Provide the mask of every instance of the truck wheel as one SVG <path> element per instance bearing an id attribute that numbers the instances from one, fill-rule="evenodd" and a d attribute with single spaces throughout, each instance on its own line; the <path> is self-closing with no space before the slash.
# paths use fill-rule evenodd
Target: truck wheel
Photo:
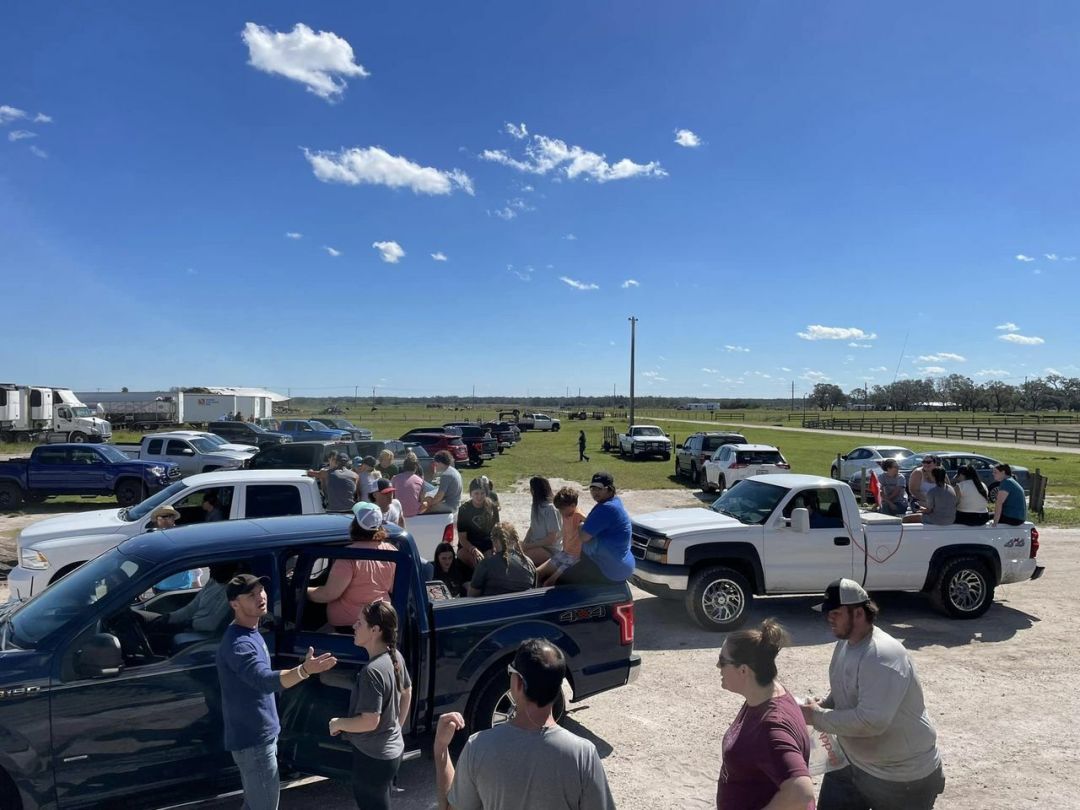
<path id="1" fill-rule="evenodd" d="M 23 502 L 24 496 L 21 487 L 14 484 L 6 483 L 0 485 L 0 511 L 13 511 L 19 509 Z"/>
<path id="2" fill-rule="evenodd" d="M 744 622 L 748 610 L 753 600 L 753 595 L 747 580 L 738 572 L 723 565 L 703 569 L 693 576 L 686 598 L 686 606 L 689 613 L 704 629 L 716 632 L 725 632 L 736 629 Z"/>
<path id="3" fill-rule="evenodd" d="M 727 488 L 726 480 L 725 476 L 721 475 L 718 480 L 717 491 L 722 492 Z"/>
<path id="4" fill-rule="evenodd" d="M 88 439 L 87 435 L 83 433 L 78 431 L 73 431 L 69 436 L 68 441 L 72 443 L 85 443 Z"/>
<path id="5" fill-rule="evenodd" d="M 552 425 L 551 430 L 554 432 L 559 432 L 562 426 L 558 423 L 556 423 Z"/>
<path id="6" fill-rule="evenodd" d="M 676 456 L 674 467 L 674 477 L 677 481 L 683 477 L 681 471 L 678 457 Z"/>
<path id="7" fill-rule="evenodd" d="M 670 460 L 670 453 L 664 453 L 662 456 L 662 461 L 666 461 Z"/>
<path id="8" fill-rule="evenodd" d="M 18 443 L 23 443 L 23 444 L 31 442 L 31 435 L 27 432 L 23 431 L 17 433 L 15 440 Z"/>
<path id="9" fill-rule="evenodd" d="M 972 619 L 984 615 L 993 603 L 995 585 L 985 563 L 980 559 L 973 557 L 958 557 L 946 563 L 940 579 L 931 594 L 932 601 L 936 607 L 950 617 L 956 619 Z"/>
<path id="10" fill-rule="evenodd" d="M 470 732 L 474 733 L 509 721 L 515 710 L 510 693 L 509 675 L 504 666 L 497 666 L 496 670 L 482 684 L 467 720 Z M 553 717 L 559 723 L 565 714 L 565 695 L 560 692 L 553 705 Z"/>
<path id="11" fill-rule="evenodd" d="M 136 505 L 145 498 L 144 488 L 141 482 L 132 481 L 122 481 L 117 487 L 115 492 L 118 504 L 123 507 L 128 507 Z"/>
<path id="12" fill-rule="evenodd" d="M 703 492 L 708 492 L 712 491 L 712 486 L 708 480 L 706 471 L 704 467 L 700 468 L 696 477 Z"/>

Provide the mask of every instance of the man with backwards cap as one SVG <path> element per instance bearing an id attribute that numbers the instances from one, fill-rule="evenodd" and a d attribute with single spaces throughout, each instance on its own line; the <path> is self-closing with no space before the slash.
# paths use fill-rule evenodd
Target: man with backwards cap
<path id="1" fill-rule="evenodd" d="M 832 634 L 838 638 L 829 667 L 830 693 L 822 701 L 810 700 L 802 707 L 806 722 L 819 730 L 835 734 L 849 761 L 849 766 L 825 774 L 817 804 L 818 810 L 930 810 L 946 784 L 936 743 L 936 732 L 926 712 L 923 693 L 914 665 L 903 644 L 873 624 L 880 610 L 856 581 L 841 578 L 827 587 L 824 603 L 814 608 L 825 613 Z"/>
<path id="2" fill-rule="evenodd" d="M 238 574 L 226 584 L 226 596 L 234 615 L 233 621 L 226 630 L 217 654 L 216 662 L 222 697 L 225 748 L 230 752 L 240 771 L 246 810 L 277 810 L 280 788 L 277 760 L 277 739 L 281 729 L 273 693 L 295 686 L 312 675 L 329 670 L 338 662 L 330 652 L 316 656 L 310 646 L 303 662 L 293 669 L 272 671 L 267 645 L 258 631 L 259 619 L 267 613 L 266 577 L 259 578 L 249 574 Z"/>

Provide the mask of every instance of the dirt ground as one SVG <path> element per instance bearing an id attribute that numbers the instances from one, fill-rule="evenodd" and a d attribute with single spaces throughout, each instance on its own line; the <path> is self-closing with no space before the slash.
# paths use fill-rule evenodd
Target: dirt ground
<path id="1" fill-rule="evenodd" d="M 1080 807 L 1080 747 L 1075 742 L 1080 710 L 1073 684 L 1080 658 L 1076 643 L 1075 584 L 1080 578 L 1080 530 L 1043 530 L 1040 557 L 1048 569 L 1041 581 L 999 587 L 996 604 L 983 618 L 967 622 L 951 621 L 932 611 L 924 598 L 913 595 L 879 595 L 883 610 L 881 627 L 904 642 L 916 662 L 945 763 L 947 790 L 938 806 L 952 810 Z M 571 705 L 566 726 L 597 744 L 618 806 L 632 810 L 712 807 L 723 732 L 738 710 L 741 698 L 721 691 L 715 661 L 724 636 L 701 631 L 690 622 L 681 603 L 663 601 L 636 590 L 636 649 L 643 657 L 640 677 L 633 685 Z M 757 599 L 751 617 L 776 616 L 791 632 L 794 644 L 779 655 L 780 678 L 795 694 L 823 693 L 827 686 L 827 669 L 833 642 L 820 615 L 811 611 L 812 597 Z M 434 808 L 433 773 L 429 755 L 403 765 L 399 781 L 404 790 L 394 802 L 399 810 Z M 352 805 L 345 787 L 325 782 L 286 792 L 281 805 L 286 809 Z M 693 493 L 683 490 L 627 492 L 623 498 L 632 514 L 668 507 L 698 505 Z M 524 530 L 528 520 L 528 496 L 523 491 L 502 494 L 503 515 Z M 25 519 L 0 516 L 0 538 L 17 527 Z M 14 557 L 11 541 L 0 541 L 0 561 Z M 239 804 L 232 799 L 217 806 L 232 808 Z M 0 602 L 8 597 L 0 582 Z"/>

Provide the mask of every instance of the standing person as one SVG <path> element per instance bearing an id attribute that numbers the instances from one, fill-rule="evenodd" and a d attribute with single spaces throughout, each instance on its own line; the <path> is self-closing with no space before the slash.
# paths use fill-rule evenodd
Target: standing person
<path id="1" fill-rule="evenodd" d="M 585 517 L 578 509 L 578 493 L 573 487 L 563 487 L 554 496 L 553 503 L 562 518 L 562 549 L 537 569 L 537 581 L 540 586 L 554 586 L 565 571 L 579 561 L 581 553 L 581 545 L 580 529 Z"/>
<path id="2" fill-rule="evenodd" d="M 898 462 L 894 459 L 887 459 L 881 462 L 883 473 L 878 479 L 880 487 L 881 496 L 880 513 L 893 516 L 902 516 L 907 513 L 908 505 L 907 491 L 905 477 L 900 471 Z"/>
<path id="3" fill-rule="evenodd" d="M 455 711 L 439 717 L 434 746 L 438 803 L 439 810 L 608 810 L 615 808 L 601 760 L 593 744 L 558 726 L 552 711 L 568 669 L 562 651 L 545 639 L 523 640 L 508 668 L 511 695 L 517 710 L 508 722 L 471 735 L 454 767 L 448 750 L 455 733 L 465 727 L 463 716 Z"/>
<path id="4" fill-rule="evenodd" d="M 926 712 L 922 689 L 912 659 L 901 643 L 874 624 L 880 610 L 856 581 L 841 578 L 828 586 L 822 606 L 830 628 L 837 639 L 829 669 L 830 691 L 825 700 L 809 702 L 801 707 L 807 725 L 836 735 L 850 765 L 825 774 L 818 801 L 818 810 L 930 810 L 946 784 L 936 743 L 936 732 Z"/>
<path id="5" fill-rule="evenodd" d="M 956 523 L 963 525 L 980 526 L 984 525 L 990 520 L 991 516 L 987 509 L 987 503 L 989 499 L 988 491 L 975 470 L 971 465 L 964 465 L 958 468 L 955 480 L 955 488 L 957 495 Z"/>
<path id="6" fill-rule="evenodd" d="M 491 533 L 500 520 L 499 508 L 488 496 L 484 478 L 478 477 L 471 481 L 469 487 L 470 499 L 460 505 L 457 512 L 458 554 L 460 561 L 472 570 L 493 548 Z"/>
<path id="7" fill-rule="evenodd" d="M 358 475 L 347 468 L 351 459 L 346 453 L 339 452 L 330 456 L 329 466 L 320 470 L 308 470 L 307 475 L 319 481 L 326 496 L 327 502 L 327 511 L 336 512 L 348 512 L 355 502 L 358 479 Z"/>
<path id="8" fill-rule="evenodd" d="M 805 810 L 814 808 L 814 791 L 808 768 L 810 743 L 801 709 L 788 690 L 777 680 L 776 655 L 790 640 L 788 634 L 775 619 L 766 619 L 758 628 L 729 634 L 722 647 L 717 665 L 721 672 L 721 688 L 745 697 L 745 701 L 723 738 L 723 761 L 717 785 L 716 810 L 763 810 Z"/>
<path id="9" fill-rule="evenodd" d="M 396 492 L 390 480 L 381 477 L 377 482 L 374 497 L 375 504 L 381 509 L 384 524 L 392 523 L 404 528 L 405 524 L 402 504 L 395 496 Z"/>
<path id="10" fill-rule="evenodd" d="M 467 588 L 468 597 L 477 597 L 519 592 L 534 587 L 536 580 L 536 568 L 522 548 L 516 529 L 509 522 L 503 522 L 496 525 L 492 531 L 493 552 L 477 564 Z"/>
<path id="11" fill-rule="evenodd" d="M 359 672 L 351 693 L 348 717 L 330 719 L 329 732 L 332 737 L 344 733 L 353 747 L 352 790 L 359 810 L 390 810 L 391 784 L 398 773 L 404 751 L 402 728 L 407 724 L 413 684 L 398 648 L 398 616 L 390 602 L 378 601 L 366 606 L 354 626 L 354 645 L 366 649 L 370 662 Z"/>
<path id="12" fill-rule="evenodd" d="M 1027 507 L 1022 486 L 1013 478 L 1010 464 L 999 464 L 994 467 L 993 477 L 999 484 L 995 497 L 995 504 L 993 522 L 994 527 L 1000 524 L 1013 525 L 1022 525 L 1027 519 Z"/>
<path id="13" fill-rule="evenodd" d="M 634 571 L 634 560 L 631 550 L 631 520 L 616 492 L 613 476 L 606 472 L 597 472 L 591 477 L 590 492 L 595 504 L 581 528 L 582 555 L 578 562 L 566 570 L 561 579 L 562 584 L 606 583 L 627 581 Z"/>
<path id="14" fill-rule="evenodd" d="M 439 450 L 433 457 L 435 474 L 439 477 L 438 488 L 434 494 L 425 498 L 421 512 L 430 513 L 455 513 L 460 505 L 462 490 L 462 480 L 460 474 L 454 466 L 453 458 L 447 450 Z"/>
<path id="15" fill-rule="evenodd" d="M 277 742 L 281 727 L 273 694 L 295 686 L 312 675 L 330 670 L 338 662 L 330 652 L 316 656 L 310 646 L 302 663 L 293 669 L 272 671 L 267 645 L 257 630 L 260 618 L 267 613 L 267 597 L 264 586 L 270 580 L 240 573 L 226 585 L 226 597 L 233 612 L 233 621 L 226 630 L 216 655 L 216 663 L 221 692 L 225 750 L 229 750 L 240 772 L 246 810 L 277 810 L 280 788 L 277 758 Z"/>
<path id="16" fill-rule="evenodd" d="M 548 560 L 562 548 L 561 534 L 562 530 L 562 518 L 552 502 L 553 494 L 550 484 L 546 478 L 534 475 L 529 482 L 532 499 L 529 527 L 523 542 L 525 552 L 535 565 L 539 566 Z"/>
<path id="17" fill-rule="evenodd" d="M 393 452 L 387 449 L 383 449 L 379 454 L 375 471 L 380 477 L 388 480 L 393 478 L 400 470 L 394 462 L 394 456 Z"/>
<path id="18" fill-rule="evenodd" d="M 578 439 L 579 461 L 589 462 L 589 457 L 585 454 L 586 444 L 586 436 L 584 430 L 580 430 Z"/>
<path id="19" fill-rule="evenodd" d="M 358 468 L 358 479 L 356 497 L 356 502 L 371 501 L 380 475 L 375 471 L 376 461 L 373 456 L 368 455 L 359 460 L 359 464 L 354 458 L 354 463 Z"/>
<path id="20" fill-rule="evenodd" d="M 425 482 L 419 472 L 419 465 L 417 457 L 411 452 L 406 455 L 403 465 L 403 470 L 393 477 L 391 481 L 398 499 L 402 503 L 403 516 L 406 518 L 413 517 L 421 512 L 421 500 Z"/>

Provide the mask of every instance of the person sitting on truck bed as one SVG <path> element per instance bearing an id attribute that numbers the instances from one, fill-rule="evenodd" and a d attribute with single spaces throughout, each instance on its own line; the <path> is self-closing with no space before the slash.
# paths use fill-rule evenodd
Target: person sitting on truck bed
<path id="1" fill-rule="evenodd" d="M 358 479 L 358 475 L 349 469 L 350 459 L 347 453 L 338 452 L 331 454 L 328 458 L 328 466 L 319 470 L 308 470 L 307 475 L 317 479 L 320 483 L 326 498 L 326 505 L 327 511 L 336 512 L 348 512 L 354 504 Z"/>
<path id="2" fill-rule="evenodd" d="M 383 599 L 388 599 L 391 593 L 397 564 L 386 560 L 358 559 L 337 559 L 332 564 L 325 584 L 307 589 L 309 601 L 327 604 L 327 620 L 339 633 L 351 633 L 353 625 L 365 605 Z M 396 546 L 388 542 L 386 530 L 382 528 L 382 513 L 378 506 L 369 501 L 360 501 L 353 506 L 354 518 L 350 526 L 350 547 L 396 551 Z"/>
<path id="3" fill-rule="evenodd" d="M 563 584 L 610 583 L 626 582 L 634 572 L 634 560 L 631 550 L 631 520 L 621 501 L 617 496 L 613 477 L 610 473 L 601 471 L 594 474 L 589 486 L 591 495 L 596 503 L 580 529 L 582 555 L 578 562 L 566 570 L 559 581 Z"/>
<path id="4" fill-rule="evenodd" d="M 458 556 L 460 561 L 471 569 L 476 567 L 493 549 L 492 530 L 501 521 L 498 506 L 488 496 L 488 491 L 483 477 L 477 477 L 470 482 L 469 489 L 470 499 L 459 507 L 456 521 L 458 536 Z"/>
<path id="5" fill-rule="evenodd" d="M 438 489 L 434 494 L 425 498 L 421 511 L 425 513 L 455 513 L 460 505 L 462 490 L 462 480 L 460 474 L 454 466 L 453 456 L 447 450 L 439 450 L 433 457 L 433 465 L 435 473 L 439 478 Z"/>
<path id="6" fill-rule="evenodd" d="M 458 559 L 452 544 L 443 541 L 436 548 L 434 556 L 432 579 L 437 580 L 445 584 L 452 597 L 462 597 L 467 595 L 467 586 L 472 576 L 472 569 L 465 565 Z"/>
<path id="7" fill-rule="evenodd" d="M 468 587 L 468 596 L 477 597 L 519 592 L 535 587 L 536 570 L 531 560 L 526 556 L 515 528 L 509 522 L 501 522 L 494 527 L 491 534 L 494 550 L 492 555 L 484 558 L 476 567 Z"/>
<path id="8" fill-rule="evenodd" d="M 902 517 L 903 523 L 921 523 L 931 525 L 951 525 L 955 523 L 956 516 L 957 498 L 955 492 L 949 484 L 947 474 L 941 466 L 935 466 L 932 471 L 934 486 L 926 492 L 925 505 L 921 507 L 919 512 Z"/>

